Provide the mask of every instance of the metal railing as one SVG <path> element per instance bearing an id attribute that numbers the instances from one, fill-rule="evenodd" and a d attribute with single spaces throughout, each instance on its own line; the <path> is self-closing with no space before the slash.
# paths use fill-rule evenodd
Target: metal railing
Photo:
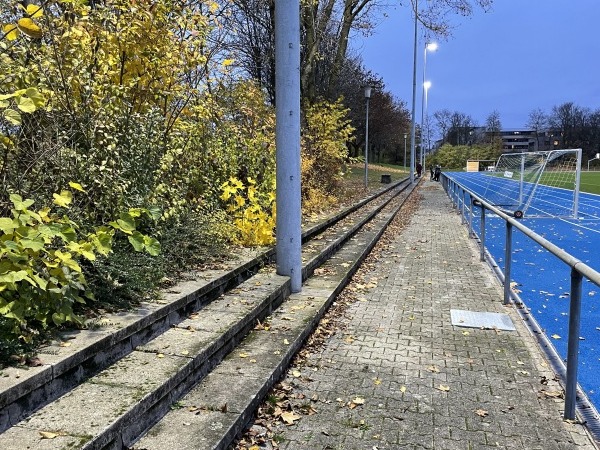
<path id="1" fill-rule="evenodd" d="M 485 262 L 485 224 L 486 214 L 488 210 L 504 220 L 506 225 L 504 268 L 504 293 L 503 304 L 510 303 L 512 294 L 511 287 L 512 244 L 513 227 L 542 247 L 571 268 L 569 323 L 565 391 L 565 399 L 564 420 L 576 420 L 577 380 L 581 310 L 582 281 L 584 277 L 593 283 L 600 287 L 600 273 L 528 228 L 512 217 L 487 202 L 462 185 L 446 175 L 442 174 L 442 185 L 461 215 L 461 223 L 468 222 L 470 236 L 474 236 L 473 223 L 473 205 L 480 208 L 480 260 Z M 467 195 L 470 199 L 467 206 Z"/>

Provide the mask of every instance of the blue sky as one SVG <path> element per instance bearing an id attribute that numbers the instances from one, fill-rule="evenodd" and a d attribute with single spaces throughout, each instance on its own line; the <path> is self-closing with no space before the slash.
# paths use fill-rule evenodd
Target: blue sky
<path id="1" fill-rule="evenodd" d="M 427 54 L 426 79 L 432 83 L 428 96 L 427 110 L 429 114 L 444 108 L 470 115 L 479 125 L 483 125 L 491 112 L 498 110 L 503 129 L 525 127 L 530 111 L 538 107 L 548 114 L 554 106 L 570 101 L 581 107 L 600 109 L 600 0 L 495 0 L 491 12 L 485 13 L 479 8 L 471 18 L 456 17 L 453 35 L 446 41 L 438 40 L 438 50 Z M 383 78 L 387 89 L 411 108 L 413 53 L 413 20 L 409 5 L 386 8 L 387 18 L 382 18 L 373 35 L 366 38 L 354 36 L 352 47 L 362 56 L 365 66 Z M 420 122 L 421 112 L 422 65 L 424 41 L 419 31 L 416 118 Z"/>

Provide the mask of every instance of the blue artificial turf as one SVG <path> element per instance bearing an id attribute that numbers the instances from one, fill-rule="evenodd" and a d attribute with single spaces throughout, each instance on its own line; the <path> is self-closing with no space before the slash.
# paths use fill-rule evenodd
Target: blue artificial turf
<path id="1" fill-rule="evenodd" d="M 518 284 L 519 295 L 544 331 L 561 357 L 566 358 L 567 353 L 570 288 L 570 267 L 516 229 L 513 236 L 511 279 Z M 524 218 L 521 223 L 594 269 L 600 272 L 600 196 L 581 193 L 580 198 L 579 218 L 575 219 L 563 218 Z M 584 278 L 582 293 L 579 366 L 578 381 L 592 402 L 600 410 L 600 288 Z M 504 272 L 504 260 L 506 228 L 504 220 L 493 214 L 487 214 L 486 219 L 486 248 Z M 445 174 L 482 197 L 486 190 L 480 178 L 482 173 L 447 173 Z M 550 191 L 545 196 L 555 205 L 563 201 L 564 189 L 557 189 L 555 193 Z M 480 209 L 474 211 L 473 225 L 475 232 L 479 234 Z M 547 206 L 536 205 L 541 209 Z"/>

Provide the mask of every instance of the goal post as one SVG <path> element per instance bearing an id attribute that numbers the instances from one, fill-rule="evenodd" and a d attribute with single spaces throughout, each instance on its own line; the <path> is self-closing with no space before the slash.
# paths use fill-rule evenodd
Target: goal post
<path id="1" fill-rule="evenodd" d="M 494 205 L 518 218 L 523 217 L 526 213 L 528 217 L 578 217 L 582 149 L 561 149 L 557 150 L 519 153 L 508 153 L 501 155 L 496 164 L 493 171 L 486 171 L 487 179 L 484 196 Z"/>

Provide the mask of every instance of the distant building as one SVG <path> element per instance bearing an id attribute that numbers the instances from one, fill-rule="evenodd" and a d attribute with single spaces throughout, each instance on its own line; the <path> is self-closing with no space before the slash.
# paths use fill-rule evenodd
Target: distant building
<path id="1" fill-rule="evenodd" d="M 535 130 L 502 130 L 500 134 L 502 143 L 502 150 L 506 153 L 517 153 L 550 150 L 561 147 L 562 137 L 560 132 L 542 131 L 536 134 Z"/>
<path id="2" fill-rule="evenodd" d="M 503 130 L 493 133 L 487 131 L 485 127 L 453 127 L 449 131 L 445 140 L 439 140 L 435 141 L 432 147 L 432 151 L 436 151 L 445 143 L 449 143 L 455 145 L 471 145 L 481 143 L 489 143 L 500 138 L 503 153 L 518 153 L 540 151 L 544 151 L 562 148 L 562 134 L 560 131 L 550 130 L 541 131 L 536 134 L 536 130 L 524 129 L 519 129 Z"/>

